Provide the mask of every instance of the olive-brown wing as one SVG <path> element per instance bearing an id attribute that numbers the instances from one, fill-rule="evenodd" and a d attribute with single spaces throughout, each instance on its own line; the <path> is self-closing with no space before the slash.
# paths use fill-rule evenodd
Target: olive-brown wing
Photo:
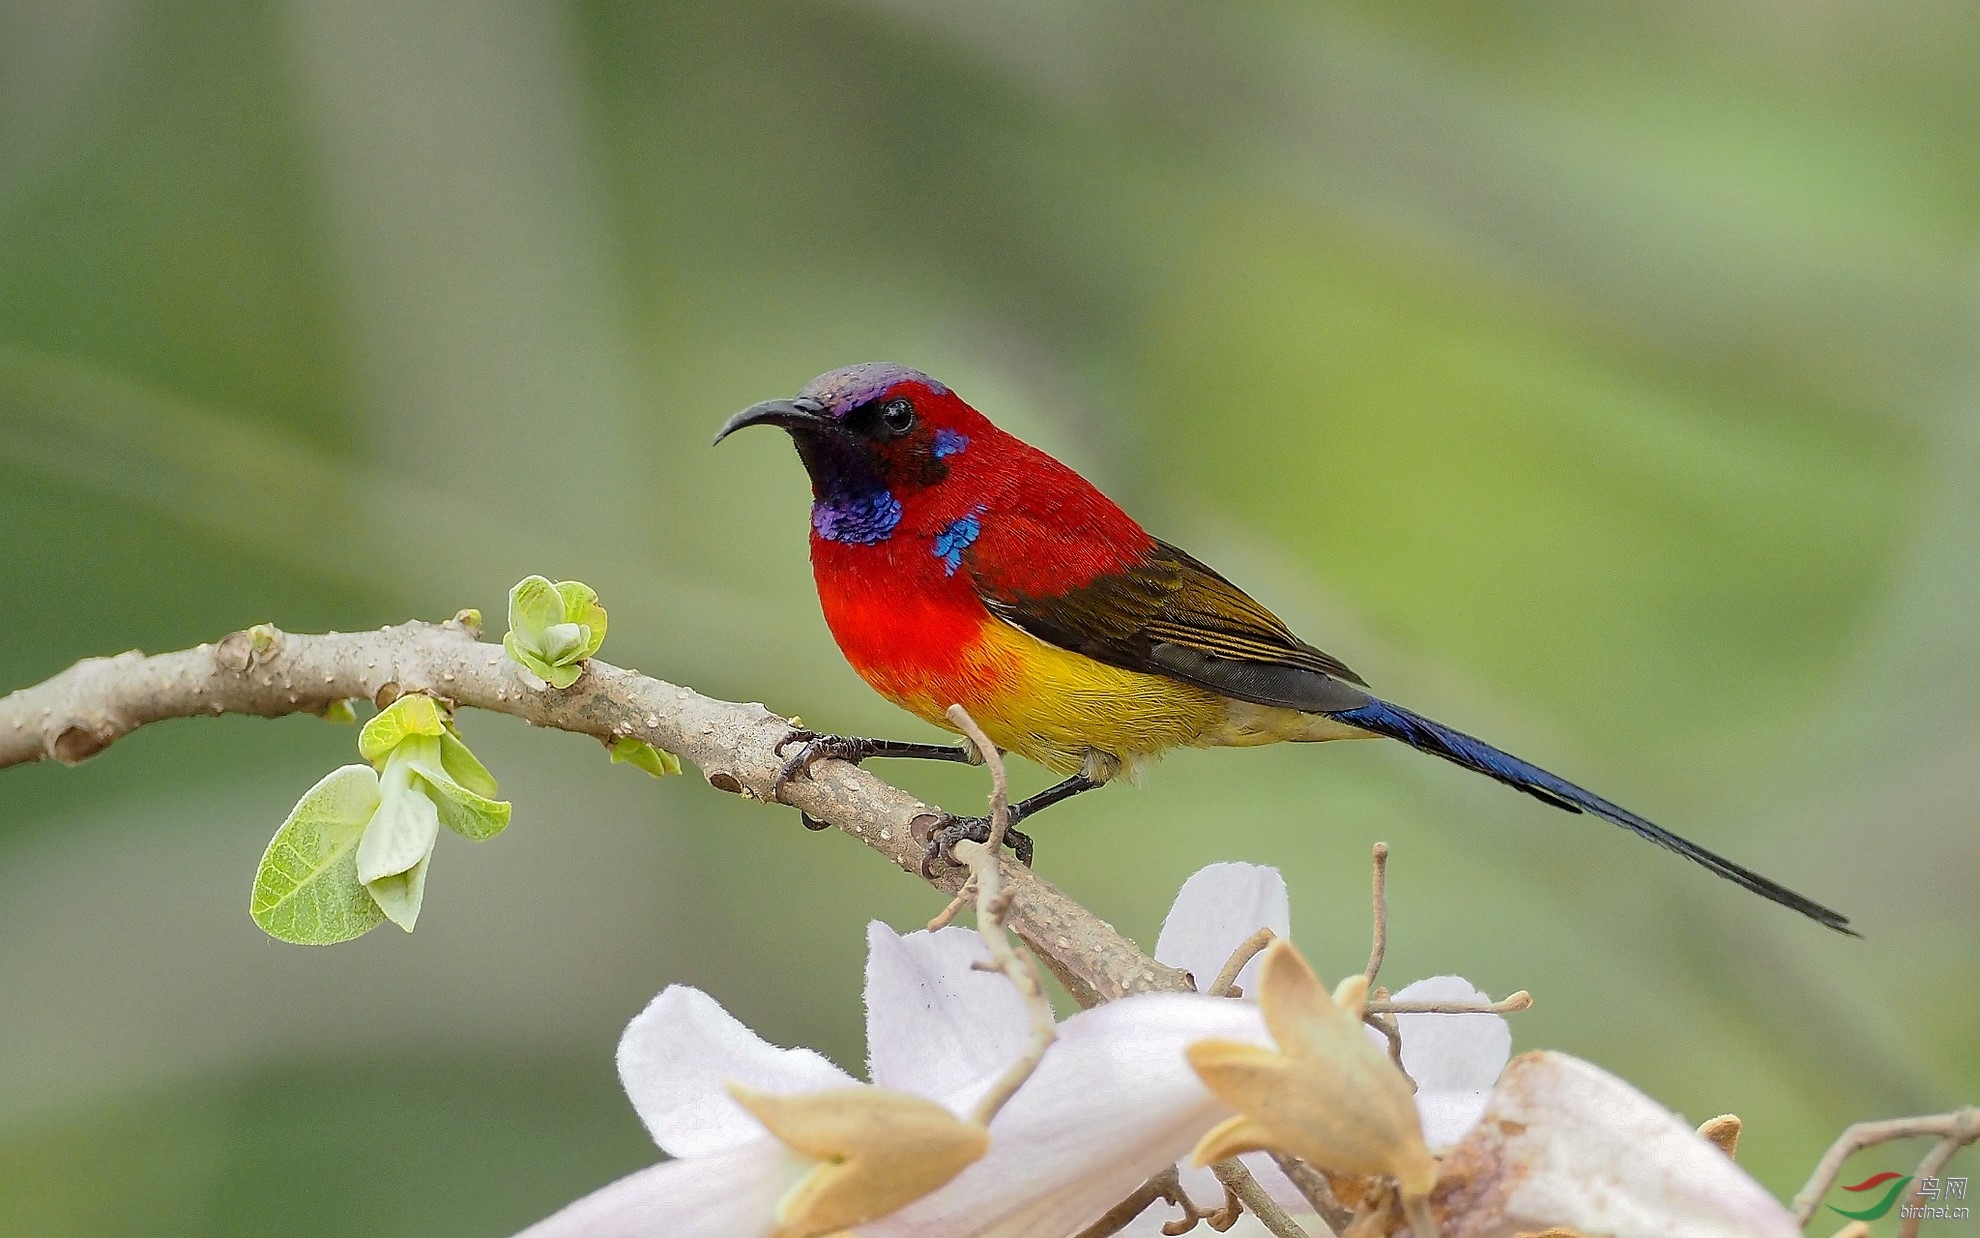
<path id="1" fill-rule="evenodd" d="M 980 596 L 992 613 L 1044 641 L 1114 666 L 1181 679 L 1241 700 L 1315 713 L 1353 709 L 1368 703 L 1369 696 L 1354 686 L 1364 682 L 1340 661 L 1300 640 L 1274 614 L 1211 568 L 1176 548 L 1157 541 L 1152 552 L 1139 562 L 1070 590 L 1043 597 L 1000 591 L 972 573 Z"/>

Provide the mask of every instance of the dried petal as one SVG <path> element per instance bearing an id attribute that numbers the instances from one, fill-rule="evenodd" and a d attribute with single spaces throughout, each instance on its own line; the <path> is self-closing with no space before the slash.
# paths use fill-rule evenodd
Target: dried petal
<path id="1" fill-rule="evenodd" d="M 989 1132 L 928 1099 L 869 1086 L 797 1095 L 774 1095 L 731 1084 L 729 1093 L 785 1145 L 819 1164 L 780 1202 L 774 1238 L 817 1238 L 882 1218 L 944 1185 L 989 1150 Z"/>
<path id="2" fill-rule="evenodd" d="M 1367 997 L 1365 977 L 1350 977 L 1332 998 L 1291 944 L 1280 940 L 1265 952 L 1260 974 L 1260 1008 L 1277 1049 L 1226 1041 L 1198 1042 L 1189 1049 L 1190 1062 L 1211 1092 L 1240 1112 L 1205 1135 L 1191 1156 L 1199 1164 L 1246 1152 L 1272 1149 L 1294 1155 L 1337 1173 L 1396 1177 L 1406 1201 L 1424 1198 L 1436 1179 L 1436 1166 L 1426 1149 L 1409 1083 L 1361 1031 L 1359 1013 Z"/>
<path id="3" fill-rule="evenodd" d="M 1718 1148 L 1640 1092 L 1591 1065 L 1563 1054 L 1543 1052 L 1521 1055 L 1506 1070 L 1481 1121 L 1447 1158 L 1434 1202 L 1448 1234 L 1460 1238 L 1494 1238 L 1555 1228 L 1626 1238 L 1796 1238 L 1801 1230 L 1787 1210 Z"/>

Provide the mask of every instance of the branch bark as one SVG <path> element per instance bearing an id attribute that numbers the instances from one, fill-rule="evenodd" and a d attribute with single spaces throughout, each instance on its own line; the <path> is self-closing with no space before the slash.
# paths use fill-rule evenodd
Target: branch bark
<path id="1" fill-rule="evenodd" d="M 187 650 L 149 656 L 136 651 L 82 661 L 53 678 L 0 699 L 0 768 L 52 758 L 73 766 L 142 726 L 169 719 L 232 713 L 267 717 L 321 712 L 357 697 L 387 704 L 403 692 L 423 692 L 466 707 L 507 714 L 538 725 L 592 736 L 607 744 L 630 735 L 692 762 L 714 788 L 768 803 L 781 760 L 774 748 L 792 729 L 790 722 L 761 705 L 725 701 L 594 659 L 571 689 L 559 690 L 544 685 L 457 619 L 441 624 L 417 622 L 360 633 L 290 634 L 266 626 Z M 1143 991 L 1187 991 L 1187 976 L 1154 961 L 1119 932 L 1022 866 L 1003 860 L 1003 878 L 1010 900 L 1007 922 L 1079 1000 L 1087 1005 Z M 826 760 L 784 787 L 780 801 L 845 831 L 908 873 L 919 875 L 925 831 L 942 817 L 940 811 L 855 766 Z M 943 865 L 929 879 L 937 889 L 953 895 L 969 876 L 964 867 Z"/>

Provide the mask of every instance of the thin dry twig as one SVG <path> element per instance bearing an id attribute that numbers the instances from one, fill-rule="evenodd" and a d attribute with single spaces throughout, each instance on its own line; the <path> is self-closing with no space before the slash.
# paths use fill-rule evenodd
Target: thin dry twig
<path id="1" fill-rule="evenodd" d="M 936 932 L 950 925 L 963 910 L 974 904 L 977 892 L 973 874 L 944 908 L 926 924 L 927 932 Z"/>
<path id="2" fill-rule="evenodd" d="M 1370 994 L 1363 1013 L 1363 1021 L 1384 1036 L 1391 1062 L 1414 1084 L 1403 1064 L 1400 1030 L 1394 1016 L 1401 1014 L 1503 1014 L 1520 1012 L 1531 1008 L 1532 998 L 1529 992 L 1522 990 L 1498 1002 L 1486 1003 L 1460 1002 L 1398 1002 L 1391 1000 L 1387 990 L 1376 985 L 1376 979 L 1385 960 L 1388 941 L 1388 902 L 1386 890 L 1386 874 L 1390 848 L 1386 842 L 1377 842 L 1372 849 L 1372 940 L 1370 956 L 1365 971 Z"/>
<path id="3" fill-rule="evenodd" d="M 1077 1233 L 1073 1238 L 1109 1238 L 1124 1229 L 1157 1202 L 1165 1202 L 1182 1208 L 1187 1225 L 1174 1233 L 1186 1233 L 1201 1215 L 1179 1185 L 1179 1171 L 1172 1166 L 1147 1180 L 1135 1191 L 1094 1222 Z"/>
<path id="4" fill-rule="evenodd" d="M 1326 1177 L 1306 1162 L 1290 1155 L 1275 1152 L 1270 1154 L 1275 1164 L 1306 1200 L 1320 1220 L 1330 1238 L 1336 1238 L 1353 1221 L 1353 1213 L 1339 1201 Z"/>
<path id="5" fill-rule="evenodd" d="M 1276 939 L 1276 934 L 1269 928 L 1260 928 L 1242 942 L 1225 963 L 1206 992 L 1211 996 L 1234 997 L 1242 996 L 1235 983 L 1238 975 L 1246 965 Z"/>
<path id="6" fill-rule="evenodd" d="M 1404 1067 L 1399 1026 L 1390 1011 L 1376 1008 L 1377 1003 L 1386 1004 L 1389 994 L 1385 987 L 1377 986 L 1377 977 L 1386 955 L 1388 935 L 1388 904 L 1386 892 L 1386 873 L 1389 848 L 1386 842 L 1377 842 L 1372 849 L 1372 938 L 1370 956 L 1364 973 L 1368 986 L 1369 1001 L 1363 1012 L 1363 1021 L 1384 1036 L 1390 1061 L 1414 1089 L 1416 1085 Z"/>
<path id="7" fill-rule="evenodd" d="M 1074 1238 L 1106 1238 L 1123 1230 L 1155 1203 L 1165 1202 L 1180 1209 L 1181 1215 L 1162 1224 L 1162 1232 L 1173 1237 L 1193 1232 L 1200 1221 L 1216 1232 L 1224 1232 L 1233 1227 L 1243 1212 L 1241 1201 L 1227 1186 L 1222 1206 L 1215 1212 L 1203 1212 L 1181 1185 L 1179 1167 L 1172 1166 L 1153 1177 L 1096 1221 L 1078 1233 Z"/>
<path id="8" fill-rule="evenodd" d="M 1927 1179 L 1937 1179 L 1959 1150 L 1969 1143 L 1980 1141 L 1980 1109 L 1969 1107 L 1955 1114 L 1954 1131 L 1943 1136 L 1921 1162 L 1915 1176 L 1919 1185 L 1914 1187 L 1907 1203 L 1915 1206 L 1921 1203 L 1923 1182 Z M 1915 1208 L 1909 1215 L 1901 1218 L 1898 1238 L 1915 1238 L 1925 1215 Z"/>
<path id="9" fill-rule="evenodd" d="M 1386 956 L 1388 908 L 1386 892 L 1386 869 L 1390 848 L 1386 842 L 1376 842 L 1372 850 L 1373 879 L 1372 884 L 1373 932 L 1371 950 L 1365 973 L 1369 990 L 1374 991 L 1378 974 Z"/>
<path id="10" fill-rule="evenodd" d="M 1275 1238 L 1310 1238 L 1304 1231 L 1264 1189 L 1241 1162 L 1234 1158 L 1213 1164 L 1211 1168 L 1231 1196 L 1244 1205 Z"/>
<path id="11" fill-rule="evenodd" d="M 1935 1176 L 1961 1147 L 1980 1141 L 1980 1107 L 1968 1106 L 1942 1114 L 1858 1123 L 1847 1128 L 1828 1149 L 1803 1189 L 1795 1196 L 1791 1209 L 1798 1222 L 1805 1228 L 1851 1156 L 1866 1148 L 1908 1138 L 1936 1137 L 1939 1141 L 1921 1164 L 1917 1177 Z M 1900 1231 L 1903 1238 L 1913 1238 L 1920 1218 L 1908 1217 Z"/>
<path id="12" fill-rule="evenodd" d="M 1366 1006 L 1367 1012 L 1377 1014 L 1498 1014 L 1517 1013 L 1531 1009 L 1533 1002 L 1530 992 L 1521 990 L 1497 1002 L 1486 1003 L 1464 1002 L 1399 1002 L 1388 999 L 1370 1000 Z"/>
<path id="13" fill-rule="evenodd" d="M 1032 1018 L 1032 1032 L 1024 1055 L 1006 1071 L 972 1111 L 972 1120 L 985 1127 L 1033 1074 L 1056 1037 L 1056 1025 L 1037 965 L 1014 949 L 1002 926 L 1011 901 L 1003 883 L 1002 845 L 1010 823 L 1008 776 L 999 752 L 960 703 L 949 707 L 946 715 L 982 752 L 992 778 L 989 837 L 985 843 L 962 842 L 955 847 L 956 855 L 969 867 L 976 890 L 977 929 L 992 959 L 987 968 L 1004 974 L 1019 991 Z"/>
<path id="14" fill-rule="evenodd" d="M 1229 1185 L 1223 1185 L 1223 1200 L 1215 1212 L 1201 1215 L 1201 1220 L 1215 1232 L 1228 1232 L 1246 1212 L 1243 1203 L 1236 1192 Z M 1175 1222 L 1163 1226 L 1165 1233 L 1173 1230 L 1176 1234 L 1187 1233 L 1193 1226 Z"/>
<path id="15" fill-rule="evenodd" d="M 1411 1085 L 1413 1092 L 1417 1085 L 1404 1066 L 1402 1054 L 1402 1042 L 1399 1026 L 1393 1015 L 1364 1011 L 1363 1022 L 1374 1028 L 1384 1036 L 1390 1061 Z M 1386 989 L 1377 989 L 1377 993 L 1386 997 Z"/>

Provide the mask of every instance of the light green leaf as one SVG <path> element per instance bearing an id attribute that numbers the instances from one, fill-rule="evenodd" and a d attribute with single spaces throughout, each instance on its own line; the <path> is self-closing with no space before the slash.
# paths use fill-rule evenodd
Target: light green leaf
<path id="1" fill-rule="evenodd" d="M 610 758 L 613 763 L 628 763 L 659 778 L 682 773 L 680 759 L 670 752 L 660 749 L 644 740 L 629 736 L 618 739 L 610 748 Z"/>
<path id="2" fill-rule="evenodd" d="M 476 794 L 439 770 L 420 765 L 414 768 L 430 792 L 440 823 L 473 842 L 491 838 L 507 827 L 511 817 L 511 804 Z"/>
<path id="3" fill-rule="evenodd" d="M 321 716 L 327 721 L 340 724 L 354 724 L 356 720 L 356 715 L 351 702 L 347 700 L 339 700 L 333 702 L 325 708 Z"/>
<path id="4" fill-rule="evenodd" d="M 504 648 L 508 656 L 540 679 L 560 689 L 567 688 L 582 675 L 582 665 L 556 666 L 546 661 L 516 639 L 516 635 L 512 632 L 504 635 Z"/>
<path id="5" fill-rule="evenodd" d="M 533 650 L 541 649 L 541 636 L 545 629 L 565 621 L 567 617 L 563 598 L 556 586 L 542 576 L 532 575 L 517 583 L 510 591 L 508 607 L 510 633 L 518 637 L 521 643 Z"/>
<path id="6" fill-rule="evenodd" d="M 356 875 L 356 850 L 365 828 L 381 803 L 377 775 L 366 765 L 352 764 L 333 771 L 305 793 L 272 839 L 258 866 L 250 902 L 250 917 L 271 936 L 291 943 L 321 945 L 353 939 L 375 927 L 385 916 Z"/>
<path id="7" fill-rule="evenodd" d="M 374 766 L 381 769 L 391 753 L 410 737 L 437 737 L 444 733 L 448 718 L 436 699 L 420 693 L 408 693 L 366 723 L 359 736 L 359 753 Z"/>
<path id="8" fill-rule="evenodd" d="M 474 794 L 489 799 L 495 799 L 500 791 L 494 777 L 467 747 L 450 724 L 441 735 L 441 768 L 446 775 Z"/>
<path id="9" fill-rule="evenodd" d="M 607 629 L 607 611 L 599 603 L 596 591 L 579 581 L 563 581 L 555 586 L 564 604 L 564 621 L 581 625 L 588 631 L 577 660 L 586 660 L 595 655 L 602 645 Z"/>
<path id="10" fill-rule="evenodd" d="M 476 842 L 492 837 L 509 824 L 512 805 L 492 798 L 495 781 L 451 731 L 436 741 L 418 740 L 419 747 L 408 754 L 407 767 L 420 781 L 420 786 L 437 809 L 439 823 Z"/>

